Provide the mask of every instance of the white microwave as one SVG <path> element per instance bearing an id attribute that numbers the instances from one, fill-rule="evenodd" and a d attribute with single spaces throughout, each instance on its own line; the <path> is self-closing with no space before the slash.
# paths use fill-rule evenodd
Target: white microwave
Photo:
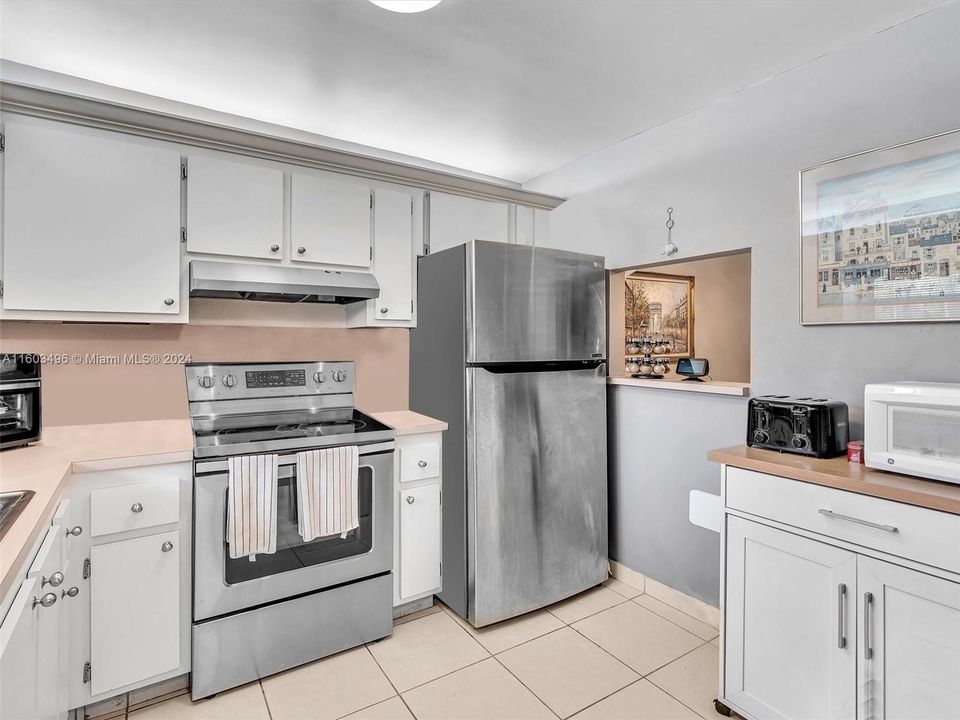
<path id="1" fill-rule="evenodd" d="M 866 466 L 942 481 L 960 484 L 960 384 L 946 383 L 898 382 L 866 385 L 864 404 L 864 457 Z"/>

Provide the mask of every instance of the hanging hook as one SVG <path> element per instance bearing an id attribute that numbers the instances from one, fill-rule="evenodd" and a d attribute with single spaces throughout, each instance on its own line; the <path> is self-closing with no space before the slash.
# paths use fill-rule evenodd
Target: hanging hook
<path id="1" fill-rule="evenodd" d="M 672 219 L 673 207 L 668 207 L 667 209 L 668 219 L 666 223 L 666 226 L 669 231 L 674 225 L 674 220 Z"/>
<path id="2" fill-rule="evenodd" d="M 672 229 L 675 223 L 672 217 L 673 210 L 672 206 L 667 208 L 668 219 L 665 224 L 667 229 L 667 238 L 664 251 L 661 255 L 671 257 L 679 251 L 678 247 L 672 242 Z"/>

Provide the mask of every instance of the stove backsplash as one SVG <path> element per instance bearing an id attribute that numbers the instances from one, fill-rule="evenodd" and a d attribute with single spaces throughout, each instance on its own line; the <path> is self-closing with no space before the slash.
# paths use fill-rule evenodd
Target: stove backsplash
<path id="1" fill-rule="evenodd" d="M 392 328 L 366 329 L 190 325 L 182 326 L 36 323 L 7 321 L 0 324 L 0 352 L 30 352 L 48 356 L 42 367 L 42 401 L 44 425 L 66 425 L 188 417 L 182 360 L 197 362 L 274 362 L 316 360 L 354 360 L 357 378 L 356 407 L 370 412 L 408 408 L 409 330 Z"/>

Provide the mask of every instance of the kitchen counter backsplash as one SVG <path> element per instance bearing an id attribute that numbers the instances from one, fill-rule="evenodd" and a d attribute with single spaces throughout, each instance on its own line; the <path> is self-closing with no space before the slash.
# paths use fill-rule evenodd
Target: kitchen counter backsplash
<path id="1" fill-rule="evenodd" d="M 409 331 L 399 328 L 365 329 L 188 325 L 182 326 L 30 323 L 7 321 L 0 323 L 0 352 L 30 352 L 45 356 L 42 368 L 42 413 L 45 426 L 148 420 L 188 417 L 183 362 L 277 362 L 322 359 L 355 361 L 357 377 L 356 405 L 372 411 L 408 408 Z"/>

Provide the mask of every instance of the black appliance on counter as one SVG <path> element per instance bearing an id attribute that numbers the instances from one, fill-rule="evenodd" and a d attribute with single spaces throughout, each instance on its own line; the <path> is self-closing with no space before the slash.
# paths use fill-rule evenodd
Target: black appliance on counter
<path id="1" fill-rule="evenodd" d="M 4 449 L 23 446 L 39 440 L 41 429 L 40 375 L 40 362 L 37 356 L 29 354 L 0 354 L 0 449 Z"/>
<path id="2" fill-rule="evenodd" d="M 848 416 L 848 407 L 845 403 L 821 398 L 793 397 L 782 395 L 766 395 L 752 398 L 749 403 L 747 444 L 751 447 L 794 453 L 819 458 L 828 458 L 844 454 L 849 437 Z"/>

